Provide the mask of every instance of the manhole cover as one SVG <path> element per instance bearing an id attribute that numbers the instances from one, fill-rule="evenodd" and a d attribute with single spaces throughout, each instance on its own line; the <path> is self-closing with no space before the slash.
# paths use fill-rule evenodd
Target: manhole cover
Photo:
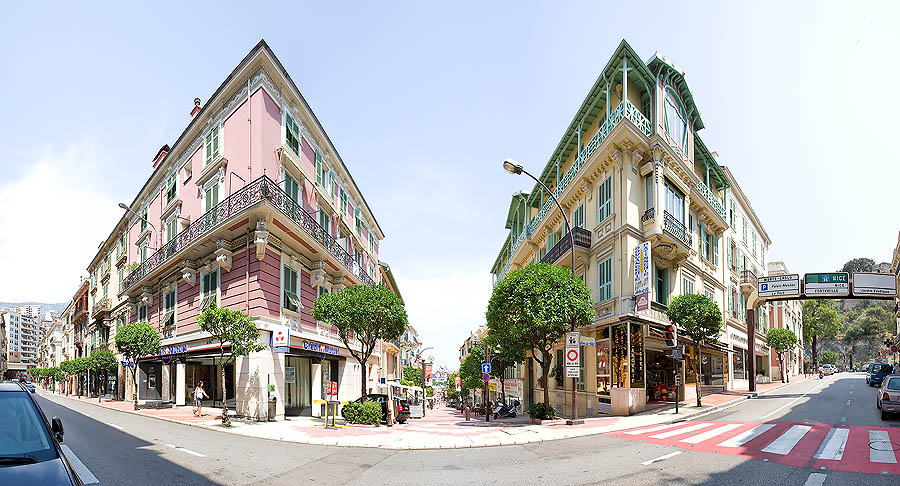
<path id="1" fill-rule="evenodd" d="M 869 442 L 869 447 L 874 450 L 881 451 L 895 451 L 900 450 L 900 443 L 878 440 L 880 441 L 873 441 Z"/>

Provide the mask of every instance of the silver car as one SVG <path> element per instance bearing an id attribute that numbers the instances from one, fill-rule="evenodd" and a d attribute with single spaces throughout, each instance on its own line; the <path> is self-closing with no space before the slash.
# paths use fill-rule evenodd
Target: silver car
<path id="1" fill-rule="evenodd" d="M 884 377 L 882 384 L 877 393 L 877 408 L 881 410 L 881 416 L 882 420 L 886 420 L 889 413 L 900 413 L 900 374 L 892 374 Z"/>

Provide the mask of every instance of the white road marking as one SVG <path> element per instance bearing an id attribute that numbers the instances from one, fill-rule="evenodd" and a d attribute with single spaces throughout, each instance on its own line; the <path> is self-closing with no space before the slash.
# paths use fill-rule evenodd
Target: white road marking
<path id="1" fill-rule="evenodd" d="M 810 475 L 804 484 L 804 486 L 822 486 L 824 483 L 827 475 L 823 473 L 811 473 Z"/>
<path id="2" fill-rule="evenodd" d="M 714 425 L 711 423 L 701 423 L 685 427 L 651 436 L 649 438 L 662 439 L 694 431 Z"/>
<path id="3" fill-rule="evenodd" d="M 841 460 L 848 438 L 850 429 L 844 428 L 831 428 L 816 453 L 813 457 L 817 459 L 837 460 Z"/>
<path id="4" fill-rule="evenodd" d="M 877 450 L 870 445 L 869 449 L 870 455 L 870 462 L 883 463 L 896 463 L 897 461 L 893 451 L 891 450 Z M 869 430 L 869 443 L 879 441 L 883 443 L 879 445 L 876 443 L 876 447 L 887 449 L 890 445 L 890 438 L 887 431 L 879 430 Z"/>
<path id="5" fill-rule="evenodd" d="M 122 426 L 115 424 L 110 423 L 106 425 L 109 425 L 120 430 L 124 430 L 124 426 L 123 428 Z"/>
<path id="6" fill-rule="evenodd" d="M 646 428 L 641 429 L 633 431 L 625 432 L 626 435 L 639 435 L 666 429 L 682 425 L 682 423 L 672 423 L 674 424 L 669 424 Z"/>
<path id="7" fill-rule="evenodd" d="M 166 446 L 177 450 L 185 453 L 199 457 L 206 457 L 206 455 L 181 447 L 176 446 L 171 444 L 166 444 Z"/>
<path id="8" fill-rule="evenodd" d="M 775 426 L 775 424 L 761 424 L 717 445 L 721 447 L 738 447 L 742 446 Z"/>
<path id="9" fill-rule="evenodd" d="M 65 456 L 81 480 L 85 484 L 96 484 L 100 482 L 90 471 L 70 448 L 64 444 L 60 446 Z"/>
<path id="10" fill-rule="evenodd" d="M 823 386 L 829 382 L 823 382 L 812 390 L 803 394 L 799 397 L 784 405 L 764 416 L 760 419 L 765 419 L 770 416 L 773 415 L 786 407 L 791 405 L 797 401 L 805 397 L 809 394 L 815 391 Z"/>
<path id="11" fill-rule="evenodd" d="M 762 450 L 764 452 L 782 455 L 787 455 L 792 449 L 805 435 L 812 427 L 804 425 L 794 425 Z"/>
<path id="12" fill-rule="evenodd" d="M 641 464 L 646 466 L 678 455 L 683 453 L 683 451 L 677 451 L 643 462 Z"/>
<path id="13" fill-rule="evenodd" d="M 680 442 L 695 444 L 702 442 L 717 436 L 734 429 L 741 427 L 744 424 L 727 424 L 716 428 L 682 440 Z"/>

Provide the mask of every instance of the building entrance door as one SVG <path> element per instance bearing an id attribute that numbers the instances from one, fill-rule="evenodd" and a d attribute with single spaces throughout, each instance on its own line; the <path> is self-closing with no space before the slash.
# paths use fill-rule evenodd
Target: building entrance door
<path id="1" fill-rule="evenodd" d="M 309 358 L 305 358 L 293 356 L 286 356 L 285 365 L 285 415 L 290 416 L 297 416 L 302 415 L 307 416 L 311 416 L 311 381 L 310 362 Z"/>

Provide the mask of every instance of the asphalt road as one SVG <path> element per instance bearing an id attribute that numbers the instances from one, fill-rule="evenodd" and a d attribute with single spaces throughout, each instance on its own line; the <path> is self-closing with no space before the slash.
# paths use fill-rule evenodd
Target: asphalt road
<path id="1" fill-rule="evenodd" d="M 760 485 L 854 484 L 864 480 L 868 486 L 897 485 L 896 478 L 878 475 L 806 469 L 725 455 L 704 453 L 602 435 L 515 446 L 429 451 L 396 451 L 376 449 L 328 447 L 255 439 L 167 422 L 52 396 L 38 398 L 47 415 L 60 415 L 66 427 L 65 442 L 103 485 L 171 485 L 218 484 L 226 485 L 337 484 L 379 485 L 384 484 L 560 484 L 695 485 L 699 484 Z M 758 398 L 703 418 L 707 420 L 811 420 L 838 424 L 844 416 L 848 425 L 882 425 L 873 405 L 874 388 L 868 388 L 862 375 L 841 374 L 821 380 L 809 380 L 792 385 L 764 398 Z"/>

